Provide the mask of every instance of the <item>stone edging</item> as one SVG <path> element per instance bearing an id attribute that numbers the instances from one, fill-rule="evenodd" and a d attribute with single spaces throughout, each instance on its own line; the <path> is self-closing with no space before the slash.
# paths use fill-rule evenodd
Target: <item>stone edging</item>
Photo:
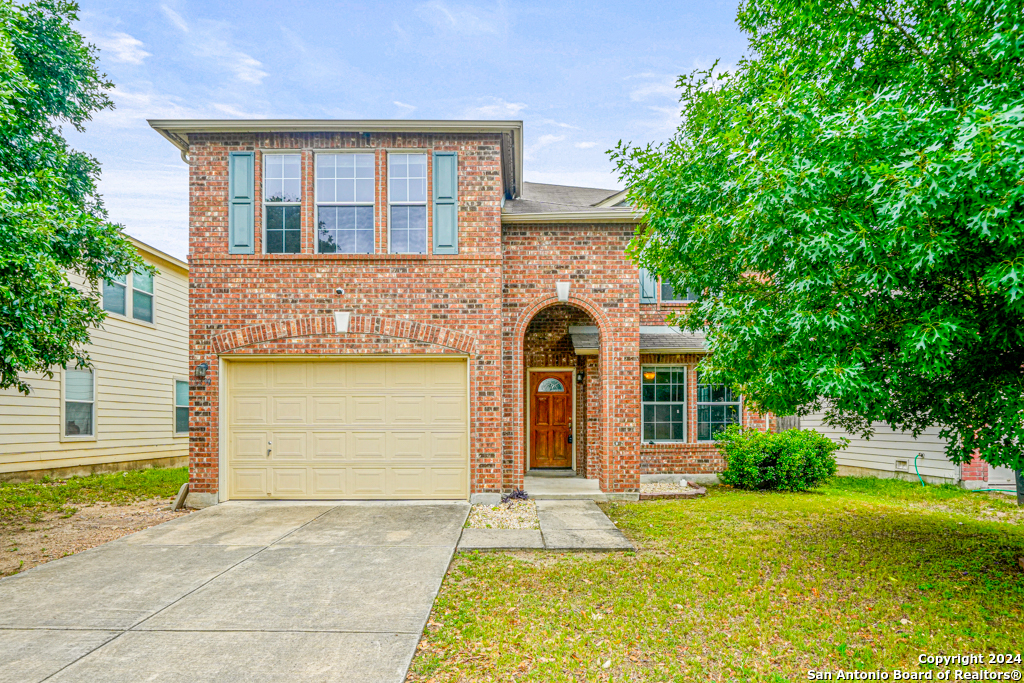
<path id="1" fill-rule="evenodd" d="M 639 495 L 639 500 L 686 499 L 692 499 L 706 495 L 706 487 L 694 486 L 691 491 L 671 492 L 657 492 L 645 493 L 641 492 Z"/>

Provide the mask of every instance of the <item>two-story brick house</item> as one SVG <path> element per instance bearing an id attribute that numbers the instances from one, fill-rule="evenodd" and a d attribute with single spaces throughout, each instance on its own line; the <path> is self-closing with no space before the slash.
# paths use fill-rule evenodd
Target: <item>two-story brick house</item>
<path id="1" fill-rule="evenodd" d="M 641 218 L 617 191 L 535 184 L 523 182 L 523 126 L 519 121 L 261 121 L 150 121 L 153 127 L 179 148 L 190 169 L 190 295 L 191 447 L 190 504 L 201 505 L 241 498 L 484 498 L 519 487 L 530 470 L 565 469 L 595 480 L 606 493 L 635 496 L 641 473 L 714 473 L 722 468 L 713 437 L 728 422 L 765 426 L 767 418 L 745 412 L 740 399 L 721 386 L 701 385 L 693 367 L 705 351 L 702 338 L 665 327 L 665 314 L 686 301 L 639 272 L 624 251 Z"/>

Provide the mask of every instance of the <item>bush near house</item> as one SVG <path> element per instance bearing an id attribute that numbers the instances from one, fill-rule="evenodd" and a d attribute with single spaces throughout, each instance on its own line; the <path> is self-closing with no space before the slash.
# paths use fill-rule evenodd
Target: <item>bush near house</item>
<path id="1" fill-rule="evenodd" d="M 792 429 L 777 433 L 769 433 L 733 426 L 717 436 L 728 468 L 719 475 L 722 482 L 741 489 L 762 490 L 804 491 L 827 482 L 836 472 L 835 452 L 843 446 L 813 431 Z"/>

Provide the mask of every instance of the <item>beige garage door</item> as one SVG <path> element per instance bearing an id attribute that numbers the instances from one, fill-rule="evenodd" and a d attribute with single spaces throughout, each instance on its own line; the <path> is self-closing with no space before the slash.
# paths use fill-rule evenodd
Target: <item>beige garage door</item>
<path id="1" fill-rule="evenodd" d="M 467 376 L 465 360 L 366 360 L 345 360 L 233 362 L 227 363 L 227 483 L 230 499 L 351 499 L 464 499 L 468 497 L 468 457 Z"/>

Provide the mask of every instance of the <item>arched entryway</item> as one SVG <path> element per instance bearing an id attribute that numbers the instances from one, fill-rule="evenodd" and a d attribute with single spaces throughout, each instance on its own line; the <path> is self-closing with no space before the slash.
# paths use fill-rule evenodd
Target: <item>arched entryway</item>
<path id="1" fill-rule="evenodd" d="M 601 474 L 600 442 L 601 406 L 600 365 L 600 331 L 597 323 L 586 310 L 570 303 L 555 303 L 538 311 L 526 326 L 522 343 L 523 410 L 524 474 L 532 472 L 559 473 L 599 479 Z"/>

